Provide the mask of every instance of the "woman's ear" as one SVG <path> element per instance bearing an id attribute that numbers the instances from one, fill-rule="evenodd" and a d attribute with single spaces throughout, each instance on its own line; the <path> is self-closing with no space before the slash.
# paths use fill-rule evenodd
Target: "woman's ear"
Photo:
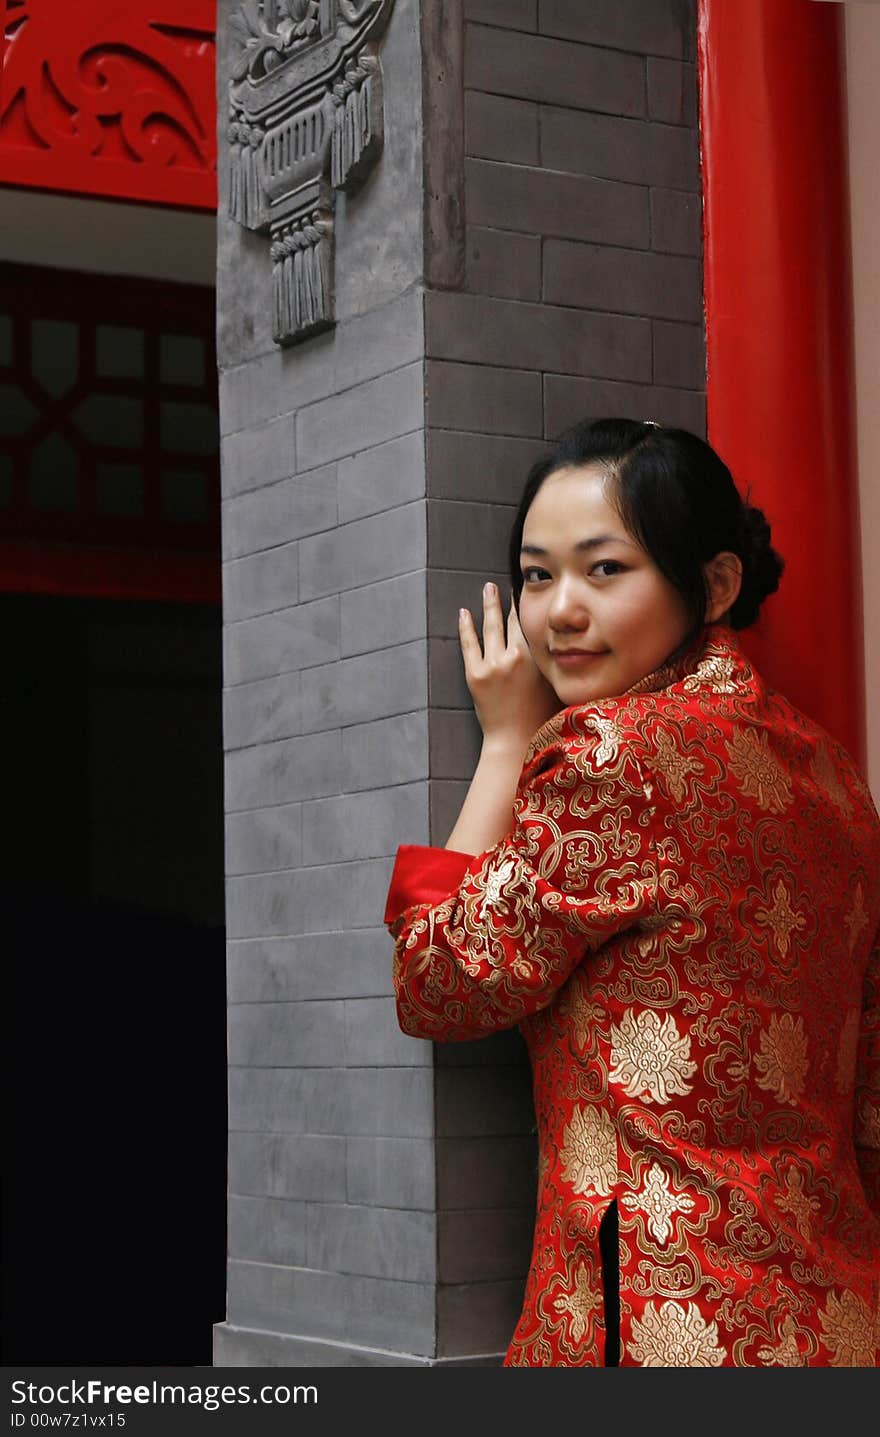
<path id="1" fill-rule="evenodd" d="M 706 623 L 716 622 L 727 614 L 739 595 L 742 583 L 742 560 L 731 551 L 721 551 L 703 566 L 707 590 Z"/>

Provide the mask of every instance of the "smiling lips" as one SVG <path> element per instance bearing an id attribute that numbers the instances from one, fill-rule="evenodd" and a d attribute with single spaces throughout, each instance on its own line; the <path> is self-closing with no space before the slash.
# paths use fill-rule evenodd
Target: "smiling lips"
<path id="1" fill-rule="evenodd" d="M 551 651 L 554 661 L 565 666 L 573 666 L 605 655 L 601 652 L 571 649 L 567 650 Z"/>

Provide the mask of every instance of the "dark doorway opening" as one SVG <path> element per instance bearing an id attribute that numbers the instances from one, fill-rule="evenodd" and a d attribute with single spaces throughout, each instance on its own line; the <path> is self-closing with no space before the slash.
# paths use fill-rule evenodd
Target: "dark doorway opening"
<path id="1" fill-rule="evenodd" d="M 226 1075 L 223 867 L 221 616 L 219 606 L 0 594 L 0 637 L 7 675 L 2 700 L 6 850 L 0 879 L 5 980 L 7 1141 L 4 1163 L 4 1364 L 211 1365 L 212 1325 L 225 1317 Z"/>

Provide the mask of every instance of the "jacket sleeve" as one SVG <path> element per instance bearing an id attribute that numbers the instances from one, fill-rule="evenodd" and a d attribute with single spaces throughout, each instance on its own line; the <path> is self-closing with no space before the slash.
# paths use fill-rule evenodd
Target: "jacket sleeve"
<path id="1" fill-rule="evenodd" d="M 880 932 L 878 932 L 867 965 L 856 1074 L 855 1109 L 855 1148 L 861 1176 L 872 1210 L 880 1221 Z"/>
<path id="2" fill-rule="evenodd" d="M 395 939 L 394 977 L 399 1025 L 410 1034 L 447 1042 L 471 1039 L 513 1026 L 547 1005 L 583 957 L 653 912 L 657 895 L 657 872 L 652 834 L 654 810 L 638 764 L 624 747 L 609 739 L 607 720 L 598 720 L 595 733 L 581 717 L 581 732 L 551 742 L 528 761 L 519 780 L 510 833 L 491 849 L 476 857 L 432 850 L 400 850 L 391 883 L 386 921 Z M 446 896 L 436 896 L 445 879 Z"/>

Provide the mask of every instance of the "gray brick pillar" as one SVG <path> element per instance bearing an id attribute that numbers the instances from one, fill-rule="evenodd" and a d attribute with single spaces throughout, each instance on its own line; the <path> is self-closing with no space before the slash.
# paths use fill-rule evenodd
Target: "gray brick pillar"
<path id="1" fill-rule="evenodd" d="M 270 242 L 224 218 L 227 78 L 235 44 L 233 0 L 219 0 L 221 176 L 218 306 L 223 486 L 229 1030 L 229 1265 L 227 1321 L 216 1328 L 215 1365 L 368 1366 L 497 1363 L 519 1311 L 530 1245 L 535 1163 L 529 1077 L 519 1034 L 437 1049 L 398 1032 L 391 994 L 391 942 L 380 922 L 396 844 L 446 841 L 475 762 L 479 737 L 460 667 L 456 613 L 462 602 L 479 612 L 482 580 L 505 577 L 506 530 L 528 466 L 565 424 L 584 414 L 621 413 L 705 428 L 693 0 L 460 0 L 442 5 L 396 0 L 381 46 L 385 148 L 358 190 L 335 198 L 335 326 L 282 349 L 273 340 Z"/>

